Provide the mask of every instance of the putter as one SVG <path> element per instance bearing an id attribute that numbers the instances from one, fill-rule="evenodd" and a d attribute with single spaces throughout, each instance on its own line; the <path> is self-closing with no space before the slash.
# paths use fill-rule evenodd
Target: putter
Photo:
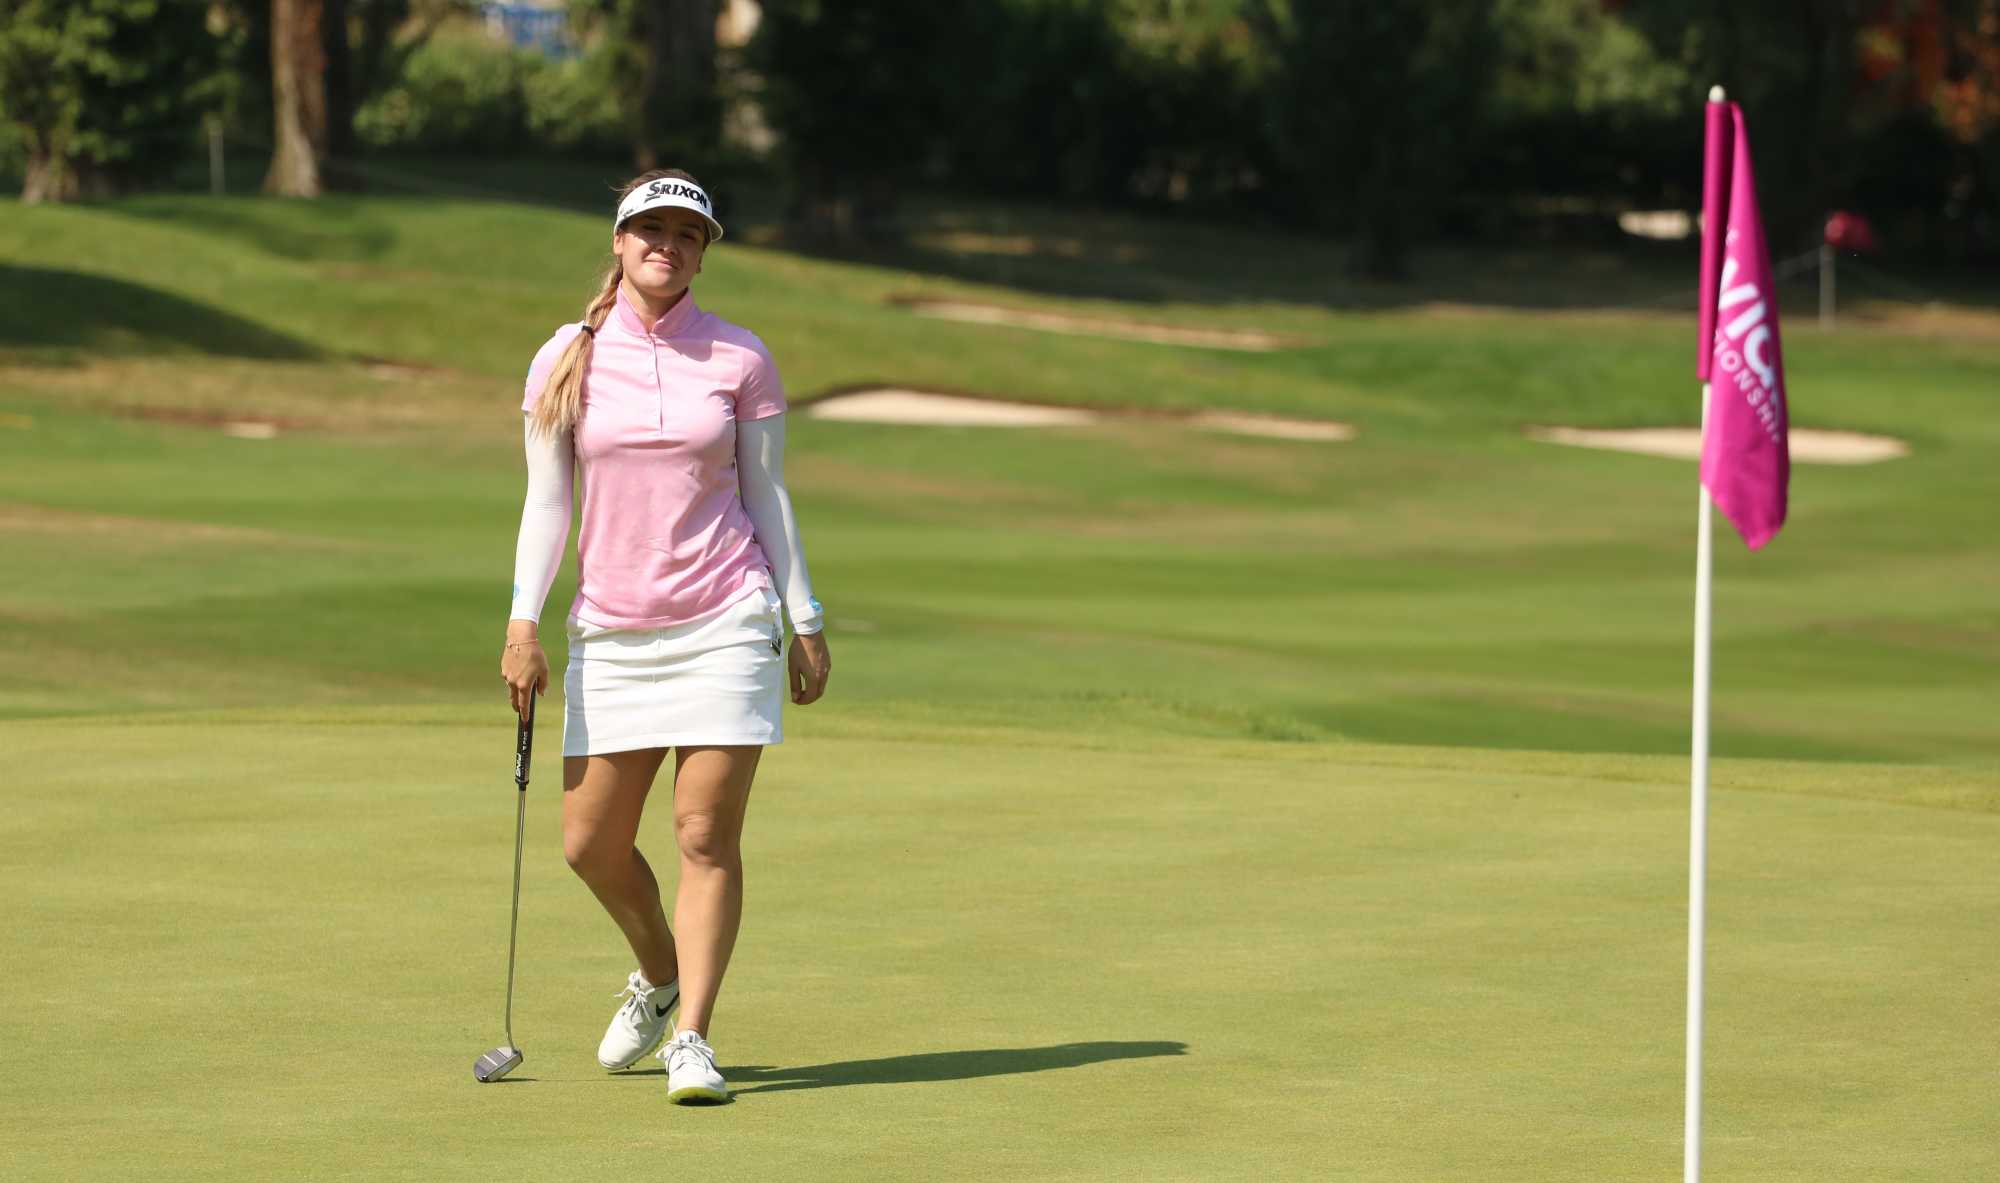
<path id="1" fill-rule="evenodd" d="M 535 710 L 535 697 L 532 687 L 529 693 L 527 714 L 518 725 L 515 776 L 517 784 L 517 825 L 514 867 L 512 914 L 510 924 L 505 1020 L 506 1044 L 480 1055 L 474 1066 L 475 1079 L 482 1083 L 499 1081 L 524 1061 L 524 1055 L 515 1043 L 511 1030 L 511 1011 L 525 818 L 525 796 L 528 783 Z"/>

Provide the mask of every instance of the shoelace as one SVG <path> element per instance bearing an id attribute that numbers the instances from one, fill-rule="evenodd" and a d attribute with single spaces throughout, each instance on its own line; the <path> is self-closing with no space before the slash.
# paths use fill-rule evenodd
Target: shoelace
<path id="1" fill-rule="evenodd" d="M 627 1016 L 636 1025 L 647 1021 L 649 992 L 641 991 L 635 983 L 629 982 L 627 986 L 613 997 L 627 999 L 621 1009 L 621 1013 Z"/>
<path id="2" fill-rule="evenodd" d="M 670 1071 L 681 1066 L 678 1062 L 679 1057 L 684 1053 L 698 1057 L 709 1071 L 715 1071 L 715 1054 L 712 1048 L 698 1037 L 687 1040 L 676 1040 L 667 1048 L 668 1066 Z"/>

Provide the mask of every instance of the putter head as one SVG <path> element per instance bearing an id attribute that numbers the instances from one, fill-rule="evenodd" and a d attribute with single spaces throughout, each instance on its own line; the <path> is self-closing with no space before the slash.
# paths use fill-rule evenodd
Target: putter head
<path id="1" fill-rule="evenodd" d="M 503 1078 L 523 1061 L 524 1055 L 519 1049 L 509 1046 L 502 1046 L 486 1053 L 477 1060 L 474 1067 L 475 1078 L 482 1083 L 494 1082 Z"/>

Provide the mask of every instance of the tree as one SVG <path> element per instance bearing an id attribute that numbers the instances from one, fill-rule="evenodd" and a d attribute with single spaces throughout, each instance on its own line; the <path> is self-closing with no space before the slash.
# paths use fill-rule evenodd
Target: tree
<path id="1" fill-rule="evenodd" d="M 218 99 L 218 75 L 227 52 L 226 36 L 208 28 L 206 6 L 147 0 L 18 0 L 0 9 L 0 117 L 16 128 L 28 156 L 22 200 L 29 203 L 105 196 L 158 175 L 192 150 L 201 112 L 214 109 Z"/>
<path id="2" fill-rule="evenodd" d="M 350 0 L 323 0 L 323 55 L 326 72 L 326 151 L 334 160 L 352 156 L 354 147 L 354 116 L 357 103 L 354 91 L 354 74 L 350 44 L 349 20 Z M 368 0 L 361 0 L 364 9 Z"/>
<path id="3" fill-rule="evenodd" d="M 2000 0 L 1906 0 L 1903 4 L 1882 6 L 1863 29 L 1859 42 L 1858 129 L 1854 184 L 1836 197 L 1842 208 L 1862 210 L 1900 254 L 1920 245 L 1942 258 L 1963 262 L 2000 252 Z"/>
<path id="4" fill-rule="evenodd" d="M 1246 12 L 1278 64 L 1268 92 L 1276 154 L 1297 218 L 1353 235 L 1355 270 L 1369 277 L 1392 280 L 1404 274 L 1410 247 L 1441 200 L 1458 181 L 1493 70 L 1490 5 L 1482 0 L 1439 0 L 1425 4 L 1385 4 L 1375 0 L 1258 0 Z"/>
<path id="5" fill-rule="evenodd" d="M 571 0 L 572 21 L 600 38 L 607 51 L 615 88 L 626 98 L 624 108 L 634 164 L 643 171 L 659 167 L 664 160 L 694 161 L 711 150 L 720 137 L 721 104 L 717 89 L 716 0 Z"/>
<path id="6" fill-rule="evenodd" d="M 1142 58 L 1105 5 L 1067 0 L 1010 0 L 982 7 L 972 30 L 939 29 L 948 41 L 968 36 L 987 48 L 982 61 L 954 60 L 953 50 L 925 46 L 925 55 L 938 54 L 947 68 L 934 81 L 944 93 L 926 104 L 951 113 L 932 146 L 926 136 L 912 136 L 913 145 L 945 155 L 956 179 L 975 181 L 990 191 L 1116 202 L 1129 196 L 1129 186 L 1151 150 L 1171 132 L 1148 117 L 1148 106 L 1172 100 L 1168 77 L 1142 77 Z"/>
<path id="7" fill-rule="evenodd" d="M 2000 0 L 1962 0 L 1950 35 L 1957 62 L 1956 72 L 1936 80 L 1933 103 L 1952 139 L 1962 146 L 1966 163 L 1962 172 L 1963 220 L 1973 224 L 1967 234 L 1984 234 L 1986 250 L 2000 249 L 2000 165 Z M 1984 211 L 1976 218 L 1969 209 Z"/>
<path id="8" fill-rule="evenodd" d="M 473 10 L 468 0 L 336 0 L 325 0 L 328 124 L 328 151 L 335 159 L 352 155 L 355 148 L 354 118 L 361 107 L 393 86 L 416 56 L 448 20 Z"/>
<path id="9" fill-rule="evenodd" d="M 327 150 L 327 99 L 325 42 L 323 38 L 324 0 L 273 0 L 271 22 L 274 151 L 263 189 L 280 196 L 314 197 L 322 191 L 321 163 Z"/>
<path id="10" fill-rule="evenodd" d="M 1757 157 L 1760 200 L 1775 251 L 1784 251 L 1817 241 L 1820 221 L 1855 177 L 1856 158 L 1852 152 L 1857 112 L 1857 45 L 1864 22 L 1862 8 L 1887 9 L 1893 5 L 1847 0 L 1805 0 L 1783 5 L 1740 4 L 1732 0 L 1677 0 L 1624 7 L 1621 17 L 1654 41 L 1663 56 L 1681 63 L 1691 77 L 1689 124 L 1710 84 L 1721 83 L 1747 113 Z M 1687 158 L 1698 168 L 1699 153 L 1690 148 Z"/>
<path id="11" fill-rule="evenodd" d="M 640 102 L 635 105 L 643 121 L 634 136 L 635 164 L 641 171 L 660 167 L 659 147 L 668 147 L 677 157 L 705 149 L 719 138 L 721 109 L 716 86 L 716 0 L 659 0 L 642 8 L 647 13 L 651 47 L 639 91 Z"/>
<path id="12" fill-rule="evenodd" d="M 1483 130 L 1468 162 L 1478 184 L 1454 215 L 1454 223 L 1501 235 L 1550 231 L 1562 220 L 1597 234 L 1617 234 L 1612 216 L 1623 207 L 1688 208 L 1699 200 L 1697 153 L 1688 150 L 1689 129 L 1699 129 L 1707 81 L 1698 81 L 1601 0 L 1498 0 L 1494 5 L 1495 76 L 1484 107 Z"/>
<path id="13" fill-rule="evenodd" d="M 987 44 L 982 17 L 993 6 L 962 0 L 794 0 L 767 6 L 750 48 L 751 65 L 764 78 L 763 104 L 797 191 L 792 220 L 809 235 L 842 237 L 869 233 L 871 225 L 891 219 L 899 189 L 935 152 L 937 139 L 959 134 L 969 91 L 977 90 L 986 63 L 977 60 Z"/>

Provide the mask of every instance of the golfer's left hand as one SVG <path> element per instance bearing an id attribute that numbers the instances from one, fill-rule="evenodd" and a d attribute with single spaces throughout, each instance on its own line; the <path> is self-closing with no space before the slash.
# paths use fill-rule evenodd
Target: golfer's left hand
<path id="1" fill-rule="evenodd" d="M 797 705 L 807 705 L 816 701 L 823 695 L 830 670 L 830 657 L 823 633 L 794 634 L 788 656 L 788 671 L 792 701 Z"/>

